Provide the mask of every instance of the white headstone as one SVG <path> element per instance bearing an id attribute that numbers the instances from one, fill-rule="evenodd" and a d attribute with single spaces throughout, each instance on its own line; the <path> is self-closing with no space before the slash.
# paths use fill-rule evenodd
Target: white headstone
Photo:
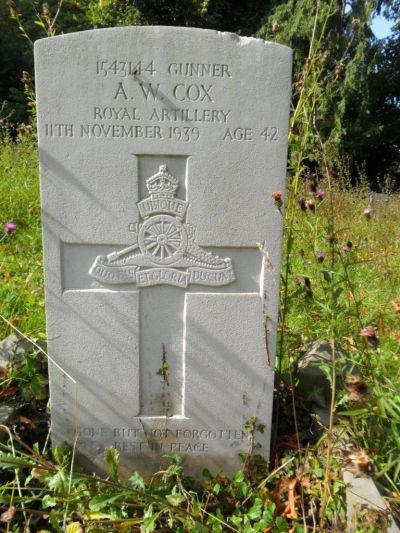
<path id="1" fill-rule="evenodd" d="M 182 454 L 190 472 L 197 474 L 205 467 L 231 472 L 240 466 L 239 454 L 249 447 L 245 424 L 252 419 L 265 426 L 265 431 L 256 435 L 260 453 L 268 458 L 272 404 L 282 227 L 282 217 L 270 194 L 284 190 L 291 77 L 291 49 L 261 40 L 207 30 L 161 27 L 133 27 L 90 31 L 41 40 L 35 43 L 48 343 L 49 354 L 59 366 L 50 365 L 53 443 L 77 439 L 77 458 L 101 470 L 105 446 L 115 446 L 129 471 L 152 472 L 162 463 L 162 454 Z M 270 264 L 259 250 L 260 243 L 268 253 Z"/>

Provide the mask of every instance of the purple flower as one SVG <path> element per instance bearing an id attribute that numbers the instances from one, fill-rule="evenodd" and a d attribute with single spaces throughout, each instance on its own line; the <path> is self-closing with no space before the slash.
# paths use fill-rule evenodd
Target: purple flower
<path id="1" fill-rule="evenodd" d="M 369 205 L 364 211 L 363 213 L 366 219 L 369 220 L 371 216 L 372 209 Z"/>
<path id="2" fill-rule="evenodd" d="M 16 229 L 16 224 L 11 222 L 8 222 L 4 224 L 4 229 L 6 233 L 13 233 Z"/>
<path id="3" fill-rule="evenodd" d="M 319 252 L 316 255 L 317 261 L 322 263 L 324 261 L 324 257 L 325 258 L 323 253 Z"/>
<path id="4" fill-rule="evenodd" d="M 319 200 L 321 201 L 324 197 L 325 196 L 325 192 L 323 190 L 319 190 L 315 193 L 315 197 Z"/>
<path id="5" fill-rule="evenodd" d="M 350 250 L 350 249 L 348 245 L 345 245 L 342 247 L 342 251 L 346 253 L 351 251 Z"/>
<path id="6" fill-rule="evenodd" d="M 372 326 L 371 326 L 361 329 L 360 335 L 364 338 L 365 338 L 367 343 L 373 348 L 377 348 L 379 344 L 379 340 L 376 335 L 377 331 L 377 328 Z"/>
<path id="7" fill-rule="evenodd" d="M 21 141 L 19 137 L 16 137 L 14 141 L 16 143 L 14 144 L 19 144 Z"/>
<path id="8" fill-rule="evenodd" d="M 293 281 L 294 285 L 296 286 L 300 286 L 301 284 L 301 280 L 299 278 L 295 278 Z"/>

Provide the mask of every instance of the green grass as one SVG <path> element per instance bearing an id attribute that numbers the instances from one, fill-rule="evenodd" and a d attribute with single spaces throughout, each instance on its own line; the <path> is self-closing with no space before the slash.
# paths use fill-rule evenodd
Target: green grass
<path id="1" fill-rule="evenodd" d="M 37 151 L 34 137 L 24 135 L 18 145 L 8 142 L 1 142 L 0 148 L 0 313 L 27 335 L 36 338 L 45 334 L 45 320 L 40 212 L 39 176 Z M 14 222 L 17 226 L 16 232 L 7 235 L 2 232 L 5 222 Z M 0 339 L 12 332 L 8 325 L 0 320 Z"/>
<path id="2" fill-rule="evenodd" d="M 296 381 L 297 359 L 310 342 L 319 339 L 333 340 L 348 352 L 350 361 L 360 374 L 362 380 L 368 388 L 368 394 L 355 399 L 345 391 L 337 391 L 336 413 L 350 435 L 354 446 L 367 452 L 377 468 L 377 480 L 385 493 L 397 492 L 400 485 L 400 397 L 400 195 L 376 196 L 372 199 L 370 219 L 365 217 L 364 211 L 371 202 L 366 190 L 352 189 L 333 190 L 331 196 L 326 187 L 324 199 L 320 202 L 303 190 L 296 198 L 312 200 L 316 211 L 302 210 L 296 201 L 296 211 L 291 233 L 292 245 L 289 257 L 288 294 L 286 301 L 286 321 L 282 339 L 282 377 L 289 387 Z M 370 346 L 361 333 L 362 328 L 376 327 L 379 344 L 377 348 Z M 306 293 L 305 278 L 310 281 L 312 295 Z M 351 242 L 350 251 L 342 248 Z M 284 294 L 284 282 L 282 288 L 282 306 Z M 286 243 L 290 235 L 287 227 Z"/>

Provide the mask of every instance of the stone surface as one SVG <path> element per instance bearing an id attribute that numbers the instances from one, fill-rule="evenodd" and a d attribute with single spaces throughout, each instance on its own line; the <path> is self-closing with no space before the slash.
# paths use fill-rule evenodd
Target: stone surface
<path id="1" fill-rule="evenodd" d="M 0 370 L 3 370 L 9 366 L 13 364 L 20 363 L 22 356 L 26 354 L 35 348 L 31 342 L 23 337 L 19 335 L 15 334 L 11 334 L 0 342 Z"/>
<path id="2" fill-rule="evenodd" d="M 306 400 L 312 402 L 318 406 L 324 408 L 329 407 L 331 399 L 331 383 L 326 372 L 331 372 L 332 364 L 332 350 L 330 342 L 322 339 L 311 342 L 306 351 L 299 359 L 298 366 L 298 390 Z M 341 347 L 336 346 L 335 356 L 336 360 L 336 388 L 344 388 L 344 379 L 347 374 L 358 375 L 357 371 L 351 363 L 347 354 Z"/>
<path id="3" fill-rule="evenodd" d="M 91 31 L 36 41 L 35 52 L 46 287 L 48 352 L 62 369 L 50 367 L 53 443 L 77 438 L 78 459 L 101 470 L 104 446 L 116 446 L 128 471 L 136 469 L 145 474 L 156 470 L 164 453 L 181 453 L 190 473 L 199 474 L 204 467 L 231 472 L 240 466 L 239 453 L 249 448 L 244 425 L 252 416 L 267 429 L 256 436 L 267 459 L 269 450 L 282 227 L 282 215 L 274 206 L 271 194 L 284 189 L 291 76 L 291 51 L 285 47 L 260 40 L 206 30 L 159 27 L 135 27 Z M 263 244 L 273 268 L 266 266 L 258 244 Z M 263 325 L 267 314 L 267 336 Z"/>
<path id="4" fill-rule="evenodd" d="M 348 532 L 351 533 L 358 531 L 367 524 L 371 525 L 371 520 L 373 516 L 368 517 L 368 512 L 378 511 L 381 515 L 376 515 L 375 520 L 378 520 L 386 526 L 377 527 L 377 530 L 389 533 L 399 533 L 400 530 L 390 514 L 384 499 L 380 494 L 373 480 L 367 477 L 356 477 L 350 472 L 346 470 L 343 473 L 343 479 L 346 486 L 347 514 L 347 520 Z"/>

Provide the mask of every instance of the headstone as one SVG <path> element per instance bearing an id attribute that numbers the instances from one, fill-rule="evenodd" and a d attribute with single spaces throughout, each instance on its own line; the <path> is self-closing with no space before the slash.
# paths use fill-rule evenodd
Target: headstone
<path id="1" fill-rule="evenodd" d="M 53 444 L 76 439 L 77 459 L 93 468 L 102 469 L 104 447 L 115 446 L 126 471 L 155 472 L 165 454 L 181 454 L 190 472 L 197 475 L 204 467 L 232 472 L 240 466 L 239 453 L 249 449 L 246 421 L 253 420 L 266 429 L 256 435 L 260 453 L 268 458 L 272 404 L 282 227 L 282 214 L 275 206 L 270 194 L 284 190 L 291 77 L 291 49 L 252 38 L 207 30 L 161 27 L 128 27 L 76 33 L 38 41 L 35 46 L 46 293 L 48 351 L 59 366 L 50 367 Z"/>

